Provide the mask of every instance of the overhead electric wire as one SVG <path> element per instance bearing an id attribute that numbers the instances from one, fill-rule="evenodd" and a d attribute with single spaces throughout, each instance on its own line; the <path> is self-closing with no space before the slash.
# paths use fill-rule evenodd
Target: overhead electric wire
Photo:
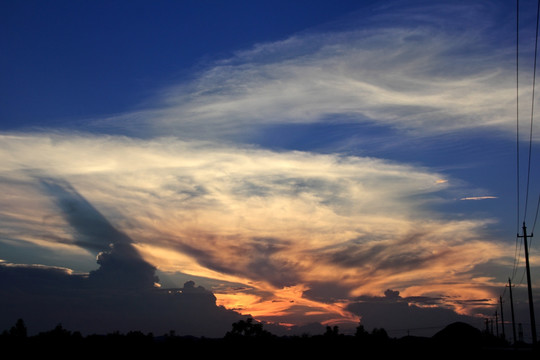
<path id="1" fill-rule="evenodd" d="M 514 279 L 519 263 L 519 255 L 521 251 L 521 244 L 519 235 L 520 223 L 520 208 L 521 210 L 520 200 L 521 196 L 520 191 L 520 153 L 519 108 L 519 43 L 519 0 L 516 0 L 516 195 L 517 202 L 516 213 L 517 213 L 516 220 L 516 234 L 515 247 L 514 262 L 511 279 Z M 518 243 L 519 245 L 519 252 L 518 249 Z"/>
<path id="2" fill-rule="evenodd" d="M 516 0 L 517 7 L 516 16 L 517 21 L 516 28 L 516 116 L 517 161 L 516 163 L 517 181 L 517 205 L 518 231 L 516 241 L 516 250 L 519 238 L 523 238 L 525 253 L 527 283 L 529 310 L 531 321 L 531 329 L 533 345 L 536 345 L 536 329 L 533 303 L 528 254 L 530 246 L 527 242 L 527 237 L 532 238 L 540 207 L 540 197 L 539 197 L 531 233 L 528 236 L 526 225 L 529 197 L 531 174 L 533 128 L 534 114 L 536 73 L 538 52 L 538 41 L 540 18 L 540 0 L 537 1 L 536 28 L 536 32 L 534 54 L 534 62 L 532 88 L 530 124 L 528 158 L 527 177 L 525 193 L 525 203 L 523 215 L 523 235 L 519 236 L 520 189 L 520 171 L 519 167 L 520 163 L 519 148 L 520 148 L 519 135 L 519 37 L 519 0 Z M 514 261 L 514 267 L 512 273 L 512 277 L 516 276 L 517 266 L 520 256 L 521 251 L 516 251 Z M 520 283 L 522 283 L 525 275 L 524 270 Z M 502 312 L 502 295 L 500 298 Z M 509 287 L 511 285 L 509 277 Z"/>
<path id="3" fill-rule="evenodd" d="M 538 200 L 536 210 L 536 212 L 533 225 L 531 232 L 533 235 L 536 224 L 538 216 L 540 205 L 540 194 Z"/>
<path id="4" fill-rule="evenodd" d="M 519 0 L 516 0 L 516 171 L 517 179 L 516 183 L 517 201 L 517 221 L 516 223 L 517 229 L 516 233 L 519 233 L 520 213 L 520 162 L 519 129 Z"/>
<path id="5" fill-rule="evenodd" d="M 516 240 L 515 252 L 514 259 L 514 264 L 511 277 L 510 277 L 512 281 L 514 280 L 515 276 L 516 275 L 520 260 L 521 246 L 521 241 L 518 240 L 521 238 L 517 237 Z M 518 244 L 519 246 L 519 251 L 518 248 Z"/>
<path id="6" fill-rule="evenodd" d="M 538 41 L 540 18 L 540 0 L 537 1 L 536 27 L 536 32 L 534 54 L 534 61 L 532 89 L 529 141 L 526 188 L 525 191 L 525 203 L 523 215 L 523 236 L 520 236 L 520 211 L 521 207 L 520 202 L 520 189 L 521 185 L 520 178 L 520 147 L 519 100 L 519 0 L 516 0 L 516 183 L 517 205 L 516 213 L 517 223 L 517 228 L 516 245 L 514 257 L 514 264 L 511 277 L 509 277 L 507 286 L 512 287 L 512 281 L 516 286 L 515 278 L 521 257 L 521 239 L 522 237 L 525 250 L 526 269 L 524 269 L 518 285 L 522 284 L 526 273 L 527 275 L 528 298 L 531 321 L 533 344 L 536 344 L 536 327 L 534 323 L 534 307 L 532 297 L 531 284 L 529 270 L 528 250 L 531 248 L 530 241 L 527 245 L 527 237 L 532 238 L 540 209 L 540 195 L 538 198 L 532 229 L 530 235 L 527 235 L 526 223 L 528 206 L 531 175 L 533 127 L 534 115 L 536 74 L 538 51 Z M 500 298 L 501 310 L 501 317 L 502 315 L 503 298 L 506 293 L 506 285 Z M 512 307 L 512 321 L 514 324 L 514 313 Z M 510 289 L 510 299 L 512 302 L 512 294 Z M 504 337 L 504 320 L 503 322 L 503 335 Z M 514 342 L 516 336 L 514 327 Z M 497 318 L 497 312 L 495 312 L 495 318 Z"/>
<path id="7" fill-rule="evenodd" d="M 528 164 L 527 179 L 525 200 L 524 215 L 524 223 L 526 218 L 527 213 L 529 193 L 530 177 L 532 146 L 533 121 L 534 113 L 535 84 L 536 80 L 537 57 L 538 41 L 538 34 L 540 15 L 540 1 L 538 1 L 537 11 L 536 26 L 536 38 L 535 43 L 534 64 L 533 77 L 532 98 L 531 105 L 530 128 L 529 141 Z"/>
<path id="8" fill-rule="evenodd" d="M 516 215 L 517 213 L 517 234 L 514 261 L 514 265 L 511 278 L 514 279 L 520 261 L 521 243 L 519 234 L 520 230 L 520 212 L 521 206 L 520 202 L 521 198 L 520 187 L 520 143 L 519 102 L 519 13 L 519 0 L 516 0 L 516 184 L 517 206 Z M 538 41 L 540 18 L 540 0 L 537 3 L 536 28 L 533 74 L 531 107 L 530 120 L 529 143 L 527 167 L 527 176 L 525 192 L 525 202 L 522 221 L 524 226 L 527 217 L 529 198 L 529 193 L 531 176 L 533 125 L 534 120 L 535 90 L 538 52 Z M 539 196 L 531 235 L 534 231 L 540 206 L 540 198 Z M 530 248 L 530 243 L 527 247 Z"/>

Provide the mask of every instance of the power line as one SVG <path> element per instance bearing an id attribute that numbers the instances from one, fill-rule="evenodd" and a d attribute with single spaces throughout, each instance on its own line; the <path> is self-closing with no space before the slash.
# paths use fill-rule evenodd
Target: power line
<path id="1" fill-rule="evenodd" d="M 517 214 L 516 219 L 516 234 L 519 234 L 520 214 L 520 165 L 520 140 L 519 133 L 520 135 L 519 126 L 519 0 L 516 0 L 516 179 L 517 206 L 516 210 Z M 520 246 L 519 236 L 516 236 L 516 242 L 514 258 L 514 264 L 512 272 L 512 279 L 515 276 L 519 262 L 518 242 Z M 519 247 L 521 252 L 521 246 Z"/>
<path id="2" fill-rule="evenodd" d="M 519 236 L 516 236 L 516 241 L 514 259 L 514 263 L 513 267 L 512 274 L 511 278 L 514 279 L 515 275 L 516 275 L 517 269 L 519 265 L 521 249 L 521 242 Z M 519 249 L 518 251 L 518 247 L 519 245 Z"/>
<path id="3" fill-rule="evenodd" d="M 535 43 L 534 64 L 533 77 L 532 98 L 531 105 L 530 128 L 529 141 L 528 164 L 527 179 L 525 200 L 524 217 L 524 221 L 525 221 L 527 213 L 529 193 L 530 175 L 531 164 L 532 144 L 533 121 L 534 113 L 534 105 L 535 89 L 536 75 L 537 59 L 538 37 L 538 33 L 540 17 L 540 1 L 538 1 L 537 11 L 536 26 L 536 38 Z"/>
<path id="4" fill-rule="evenodd" d="M 521 241 L 519 244 L 519 250 L 518 252 L 519 231 L 521 222 L 520 219 L 521 199 L 520 187 L 520 141 L 519 102 L 519 21 L 519 0 L 516 0 L 516 186 L 517 208 L 516 212 L 517 224 L 517 228 L 516 247 L 514 259 L 514 267 L 512 273 L 512 278 L 514 278 L 520 261 L 519 253 L 521 253 Z M 538 44 L 540 17 L 540 0 L 537 3 L 536 26 L 533 73 L 532 90 L 532 95 L 530 119 L 529 144 L 527 167 L 527 176 L 525 194 L 525 203 L 523 217 L 523 224 L 527 218 L 529 198 L 529 193 L 531 176 L 532 148 L 534 115 L 536 74 L 538 54 Z M 538 200 L 533 224 L 531 233 L 534 233 L 534 231 L 540 209 L 540 195 Z M 526 250 L 528 251 L 530 247 L 530 242 Z"/>
<path id="5" fill-rule="evenodd" d="M 534 233 L 534 231 L 536 223 L 538 216 L 540 205 L 540 194 L 538 200 L 537 205 L 536 212 L 533 225 L 531 232 Z"/>
<path id="6" fill-rule="evenodd" d="M 519 242 L 520 252 L 517 251 L 518 241 L 522 237 L 524 246 L 526 267 L 528 298 L 532 337 L 533 344 L 536 345 L 536 330 L 530 273 L 529 258 L 528 254 L 529 246 L 526 239 L 533 237 L 533 231 L 529 236 L 527 233 L 526 223 L 528 206 L 531 172 L 532 144 L 532 139 L 534 114 L 535 90 L 538 47 L 538 41 L 540 18 L 540 0 L 537 3 L 536 28 L 536 33 L 534 55 L 534 64 L 532 88 L 532 95 L 530 121 L 529 144 L 528 158 L 527 177 L 525 193 L 525 203 L 523 217 L 523 236 L 519 236 L 520 204 L 520 155 L 519 151 L 520 147 L 519 134 L 520 130 L 519 123 L 519 0 L 516 0 L 516 176 L 517 210 L 518 230 L 516 240 L 516 249 L 514 257 L 514 267 L 512 271 L 512 279 L 516 274 L 517 268 L 520 258 L 521 250 L 521 242 Z M 534 231 L 540 207 L 540 197 L 539 197 L 532 229 Z M 503 301 L 504 291 L 500 298 L 501 316 L 502 318 Z M 503 337 L 504 335 L 504 319 L 502 322 Z M 511 287 L 511 280 L 509 277 L 509 286 Z M 515 329 L 514 331 L 514 342 L 515 340 Z M 514 316 L 512 308 L 512 318 Z M 510 298 L 511 296 L 511 288 L 510 289 Z M 497 311 L 495 315 L 497 318 Z"/>
<path id="7" fill-rule="evenodd" d="M 516 233 L 519 232 L 520 214 L 520 166 L 519 126 L 519 0 L 517 0 L 516 3 L 516 68 L 516 145 L 516 171 L 517 179 L 516 183 L 517 201 L 517 212 Z"/>

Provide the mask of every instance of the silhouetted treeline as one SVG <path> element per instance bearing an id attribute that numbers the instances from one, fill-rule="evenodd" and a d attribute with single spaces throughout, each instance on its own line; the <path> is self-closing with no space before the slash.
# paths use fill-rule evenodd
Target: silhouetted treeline
<path id="1" fill-rule="evenodd" d="M 432 337 L 421 337 L 407 336 L 400 338 L 390 338 L 385 330 L 381 328 L 374 329 L 370 332 L 366 331 L 362 325 L 358 326 L 354 335 L 341 334 L 337 326 L 326 328 L 326 332 L 320 335 L 277 336 L 265 330 L 262 325 L 249 318 L 232 324 L 232 329 L 219 339 L 176 335 L 173 331 L 164 335 L 145 334 L 139 331 L 133 331 L 123 334 L 115 332 L 109 334 L 84 336 L 78 331 L 69 331 L 59 324 L 52 330 L 29 336 L 24 322 L 21 318 L 9 329 L 3 331 L 0 336 L 0 347 L 5 351 L 13 351 L 20 356 L 53 353 L 57 355 L 78 356 L 82 354 L 97 355 L 102 353 L 124 355 L 180 355 L 189 353 L 201 356 L 215 356 L 227 354 L 238 354 L 288 357 L 297 356 L 326 356 L 350 358 L 352 354 L 364 354 L 395 355 L 406 354 L 413 355 L 438 356 L 452 354 L 469 354 L 498 355 L 511 353 L 512 358 L 526 358 L 538 356 L 538 350 L 523 344 L 519 347 L 512 346 L 508 342 L 463 323 L 453 323 Z"/>

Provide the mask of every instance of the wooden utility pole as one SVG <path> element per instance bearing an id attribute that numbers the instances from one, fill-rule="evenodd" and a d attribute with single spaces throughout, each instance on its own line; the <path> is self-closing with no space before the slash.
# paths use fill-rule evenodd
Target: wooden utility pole
<path id="1" fill-rule="evenodd" d="M 514 308 L 513 304 L 512 287 L 511 280 L 509 277 L 508 281 L 509 283 L 508 288 L 509 286 L 509 291 L 511 310 L 512 324 L 513 336 L 514 344 L 516 344 L 516 330 L 515 325 Z"/>
<path id="2" fill-rule="evenodd" d="M 496 309 L 495 313 L 495 317 L 496 331 L 496 337 L 499 337 L 499 333 L 498 320 L 498 314 Z"/>
<path id="3" fill-rule="evenodd" d="M 526 268 L 528 291 L 528 297 L 530 317 L 531 326 L 532 342 L 534 346 L 537 340 L 536 333 L 535 317 L 534 312 L 534 307 L 532 295 L 531 279 L 530 274 L 529 259 L 527 239 L 529 237 L 533 237 L 533 234 L 527 235 L 527 231 L 526 226 L 524 221 L 523 224 L 523 235 L 521 236 L 518 233 L 518 237 L 521 237 L 524 239 L 525 256 L 526 264 Z"/>
<path id="4" fill-rule="evenodd" d="M 503 309 L 503 305 L 502 296 L 500 296 L 500 303 L 501 319 L 502 337 L 503 340 L 505 340 L 505 333 L 504 322 Z"/>

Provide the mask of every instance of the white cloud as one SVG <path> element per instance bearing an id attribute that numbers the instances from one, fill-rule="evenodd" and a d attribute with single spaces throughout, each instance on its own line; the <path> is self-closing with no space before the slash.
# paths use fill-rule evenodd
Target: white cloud
<path id="1" fill-rule="evenodd" d="M 469 197 L 464 197 L 459 200 L 481 200 L 492 199 L 496 199 L 499 197 L 493 196 L 473 196 Z"/>
<path id="2" fill-rule="evenodd" d="M 427 21 L 421 17 L 422 11 L 418 9 L 415 22 L 385 15 L 395 21 L 358 29 L 328 32 L 315 32 L 296 35 L 279 42 L 260 44 L 233 57 L 216 63 L 200 73 L 193 80 L 165 90 L 155 108 L 123 115 L 103 121 L 102 125 L 117 126 L 139 133 L 170 134 L 186 137 L 211 138 L 249 137 L 249 132 L 268 124 L 312 123 L 343 121 L 376 123 L 424 135 L 458 130 L 488 127 L 513 132 L 515 117 L 515 71 L 508 49 L 485 45 L 486 40 L 492 41 L 493 24 L 459 29 L 441 26 L 435 19 L 448 23 L 446 11 L 430 12 L 431 19 Z M 483 12 L 473 7 L 450 7 L 456 14 L 469 16 L 471 11 L 478 11 L 479 23 L 488 23 L 495 20 L 489 12 Z M 526 97 L 528 90 L 522 90 L 522 96 Z"/>
<path id="3" fill-rule="evenodd" d="M 422 210 L 423 195 L 432 194 L 447 187 L 436 182 L 440 175 L 413 166 L 388 163 L 379 159 L 328 155 L 319 155 L 303 152 L 279 152 L 197 142 L 188 142 L 167 138 L 143 141 L 119 137 L 92 137 L 49 135 L 9 135 L 2 138 L 2 170 L 5 175 L 3 186 L 9 187 L 12 197 L 30 190 L 37 202 L 46 207 L 47 200 L 40 197 L 32 187 L 37 178 L 53 177 L 68 181 L 96 206 L 114 217 L 121 213 L 124 219 L 138 218 L 141 207 L 145 209 L 141 221 L 148 215 L 195 221 L 198 211 L 213 215 L 199 220 L 221 229 L 225 233 L 233 234 L 242 226 L 254 236 L 277 235 L 277 229 L 282 229 L 282 236 L 291 231 L 305 231 L 298 224 L 323 229 L 331 224 L 348 224 L 351 217 L 360 216 L 359 223 L 366 226 L 381 216 L 392 216 L 400 220 Z M 18 207 L 14 200 L 8 207 Z M 24 197 L 16 201 L 25 204 Z M 319 234 L 324 237 L 327 230 Z"/>

